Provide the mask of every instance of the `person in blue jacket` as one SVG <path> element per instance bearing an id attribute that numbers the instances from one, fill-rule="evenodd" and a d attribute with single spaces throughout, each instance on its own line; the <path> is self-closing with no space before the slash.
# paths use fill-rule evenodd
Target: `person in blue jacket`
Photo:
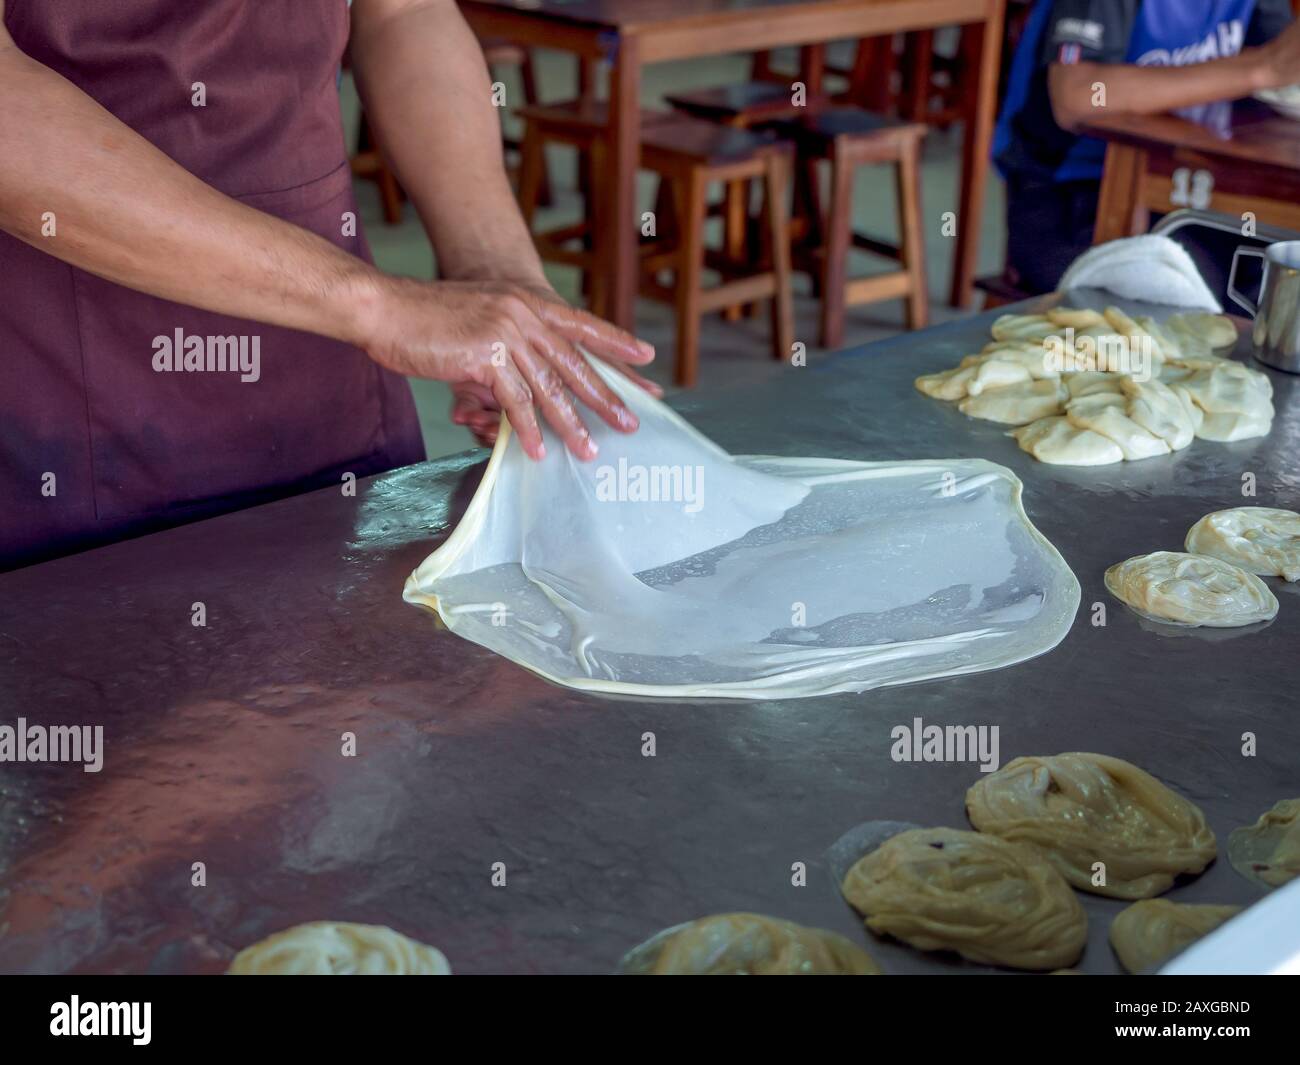
<path id="1" fill-rule="evenodd" d="M 1006 98 L 994 137 L 994 157 L 1006 181 L 1008 230 L 1007 279 L 1022 289 L 1036 293 L 1052 291 L 1070 262 L 1091 245 L 1105 151 L 1105 142 L 1077 134 L 1078 127 L 1102 105 L 1110 113 L 1153 114 L 1246 97 L 1259 90 L 1300 83 L 1300 23 L 1293 23 L 1290 0 L 1038 0 L 1030 15 L 1011 68 Z"/>

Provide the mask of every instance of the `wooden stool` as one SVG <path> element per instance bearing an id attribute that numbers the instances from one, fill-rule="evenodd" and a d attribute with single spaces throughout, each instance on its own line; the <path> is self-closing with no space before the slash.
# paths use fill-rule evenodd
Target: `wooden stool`
<path id="1" fill-rule="evenodd" d="M 586 96 L 552 104 L 523 106 L 515 112 L 525 125 L 521 140 L 518 192 L 521 211 L 543 261 L 578 267 L 582 275 L 582 290 L 596 306 L 603 296 L 604 277 L 595 259 L 593 235 L 599 228 L 597 217 L 599 198 L 588 195 L 593 173 L 603 169 L 604 135 L 608 121 L 608 108 L 605 102 Z M 540 203 L 546 172 L 545 147 L 552 142 L 576 148 L 579 156 L 579 188 L 583 195 L 584 218 L 576 223 L 540 232 L 534 229 L 535 213 Z M 646 110 L 640 115 L 643 129 L 672 117 L 670 113 Z"/>
<path id="2" fill-rule="evenodd" d="M 802 167 L 796 186 L 796 210 L 802 196 L 809 212 L 808 240 L 796 248 L 796 266 L 813 274 L 822 299 L 821 346 L 834 349 L 842 343 L 845 310 L 848 305 L 868 304 L 901 297 L 905 299 L 908 328 L 923 329 L 929 316 L 920 197 L 920 149 L 926 126 L 889 119 L 855 107 L 837 107 L 779 127 L 797 143 Z M 852 192 L 858 166 L 883 163 L 895 165 L 901 242 L 898 247 L 852 231 Z M 857 247 L 901 262 L 901 270 L 853 280 L 846 275 L 849 247 Z M 828 160 L 831 171 L 831 196 L 824 217 L 817 205 L 817 163 Z"/>
<path id="3" fill-rule="evenodd" d="M 642 115 L 641 166 L 660 175 L 655 235 L 641 242 L 642 295 L 672 303 L 678 311 L 676 381 L 685 387 L 694 384 L 697 376 L 700 320 L 703 314 L 737 303 L 771 299 L 774 357 L 787 358 L 793 342 L 789 236 L 785 205 L 791 146 L 776 138 L 660 112 L 647 112 Z M 586 155 L 597 178 L 605 171 L 604 134 L 607 112 L 605 103 L 578 99 L 559 104 L 521 108 L 525 128 L 522 145 L 520 192 L 521 211 L 532 230 L 542 156 L 547 142 L 570 144 Z M 704 250 L 704 228 L 710 213 L 705 195 L 710 182 L 762 180 L 765 192 L 763 256 L 759 269 Z M 591 278 L 592 293 L 605 282 L 589 240 L 592 233 L 608 227 L 597 203 L 589 202 L 583 221 L 533 235 L 542 260 L 576 266 Z M 722 284 L 704 289 L 701 275 L 706 265 L 723 274 Z M 672 269 L 675 281 L 669 287 L 658 283 L 657 274 Z M 636 224 L 631 218 L 613 224 Z"/>
<path id="4" fill-rule="evenodd" d="M 760 300 L 770 300 L 773 355 L 779 361 L 790 357 L 793 341 L 790 247 L 786 202 L 792 146 L 775 138 L 689 119 L 658 123 L 643 132 L 640 164 L 661 176 L 660 210 L 671 204 L 667 238 L 651 243 L 643 259 L 642 296 L 675 304 L 677 323 L 676 383 L 687 388 L 697 381 L 700 325 L 703 314 Z M 758 263 L 738 263 L 728 251 L 710 253 L 705 249 L 704 232 L 709 215 L 706 193 L 710 182 L 747 183 L 760 180 L 765 194 Z M 720 272 L 723 281 L 706 289 L 701 278 L 706 265 Z M 663 287 L 655 276 L 664 269 L 673 270 L 674 283 Z"/>
<path id="5" fill-rule="evenodd" d="M 666 96 L 666 100 L 675 110 L 692 117 L 739 129 L 747 129 L 817 111 L 829 104 L 831 98 L 821 93 L 811 94 L 799 105 L 794 104 L 790 81 L 797 80 L 798 74 L 782 83 L 767 66 L 759 66 L 768 57 L 765 52 L 754 58 L 755 74 L 763 79 Z M 734 181 L 727 184 L 723 201 L 724 245 L 727 254 L 738 266 L 752 259 L 749 218 L 751 189 L 749 181 Z M 743 309 L 739 306 L 724 308 L 724 317 L 731 321 L 738 320 Z"/>

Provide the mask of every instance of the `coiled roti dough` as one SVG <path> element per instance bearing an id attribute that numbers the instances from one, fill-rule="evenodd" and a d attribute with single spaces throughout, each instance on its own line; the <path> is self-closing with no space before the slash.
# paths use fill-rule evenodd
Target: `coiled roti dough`
<path id="1" fill-rule="evenodd" d="M 1280 576 L 1290 583 L 1300 580 L 1300 513 L 1288 510 L 1259 507 L 1238 507 L 1210 513 L 1199 520 L 1187 534 L 1185 545 L 1188 552 L 1219 558 L 1257 575 Z"/>
<path id="2" fill-rule="evenodd" d="M 242 975 L 449 975 L 451 971 L 445 956 L 435 948 L 415 941 L 384 926 L 331 922 L 313 922 L 296 926 L 271 936 L 241 951 L 232 961 L 227 974 Z"/>
<path id="3" fill-rule="evenodd" d="M 1177 875 L 1200 873 L 1216 856 L 1216 840 L 1199 808 L 1135 765 L 1120 759 L 1092 753 L 1068 753 L 1047 757 L 1020 757 L 981 779 L 966 792 L 967 815 L 978 830 L 1013 842 L 1036 845 L 1074 888 L 1115 898 L 1136 899 L 1157 895 L 1171 887 Z M 1094 884 L 1093 864 L 1104 863 L 1104 883 Z"/>
<path id="4" fill-rule="evenodd" d="M 1123 967 L 1131 973 L 1145 972 L 1156 968 L 1240 912 L 1243 907 L 1230 905 L 1179 904 L 1162 899 L 1148 899 L 1133 904 L 1119 913 L 1112 923 L 1109 933 L 1110 942 Z"/>
<path id="5" fill-rule="evenodd" d="M 1087 924 L 1085 913 L 1064 879 L 1039 851 L 992 836 L 944 828 L 909 830 L 896 835 L 853 865 L 843 880 L 842 891 L 847 901 L 865 917 L 866 926 L 874 933 L 892 936 L 922 950 L 953 950 L 972 961 L 1032 970 L 1050 970 L 1068 966 L 1078 959 L 1086 942 Z"/>
<path id="6" fill-rule="evenodd" d="M 1235 627 L 1271 620 L 1278 612 L 1278 600 L 1258 577 L 1230 563 L 1212 557 L 1174 552 L 1159 551 L 1126 560 L 1111 567 L 1105 572 L 1105 584 L 1112 594 L 1142 615 L 1158 621 L 1190 626 Z"/>
<path id="7" fill-rule="evenodd" d="M 622 972 L 633 975 L 880 975 L 882 970 L 864 950 L 833 932 L 803 926 L 793 922 L 751 913 L 730 913 L 705 917 L 661 932 L 629 953 L 622 962 Z"/>
<path id="8" fill-rule="evenodd" d="M 1231 833 L 1228 846 L 1229 862 L 1243 875 L 1269 888 L 1278 887 L 1300 876 L 1300 799 L 1280 800 L 1252 826 L 1240 828 Z"/>

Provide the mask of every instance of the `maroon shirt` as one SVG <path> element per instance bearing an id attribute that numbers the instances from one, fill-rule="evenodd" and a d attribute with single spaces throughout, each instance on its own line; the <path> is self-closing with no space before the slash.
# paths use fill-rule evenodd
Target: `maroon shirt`
<path id="1" fill-rule="evenodd" d="M 0 398 L 0 570 L 281 496 L 422 460 L 423 444 L 408 385 L 350 346 L 305 333 L 215 314 L 162 300 L 104 281 L 0 232 L 0 362 L 6 370 Z M 200 179 L 243 203 L 301 226 L 364 259 L 370 257 L 362 236 L 343 236 L 345 212 L 356 212 L 340 122 L 337 76 L 349 28 L 346 0 L 57 0 L 6 0 L 4 24 L 22 51 L 62 75 Z M 178 328 L 184 338 L 230 337 L 257 338 L 260 366 L 255 383 L 232 371 L 155 371 L 156 337 L 176 338 Z M 192 104 L 195 82 L 206 88 L 206 107 Z M 54 495 L 42 492 L 53 473 Z"/>

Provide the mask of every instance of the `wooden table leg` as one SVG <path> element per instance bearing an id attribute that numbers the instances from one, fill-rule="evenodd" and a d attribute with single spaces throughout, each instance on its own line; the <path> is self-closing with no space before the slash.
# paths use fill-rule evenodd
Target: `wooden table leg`
<path id="1" fill-rule="evenodd" d="M 981 223 L 995 116 L 1003 29 L 1004 0 L 990 0 L 985 23 L 964 27 L 963 40 L 970 36 L 972 53 L 978 56 L 975 65 L 964 67 L 978 72 L 978 83 L 973 106 L 968 113 L 963 149 L 963 168 L 957 222 L 957 238 L 950 301 L 953 306 L 963 308 L 970 306 L 978 260 Z"/>
<path id="2" fill-rule="evenodd" d="M 1111 141 L 1107 146 L 1093 238 L 1094 245 L 1140 233 L 1146 226 L 1138 227 L 1138 215 L 1141 208 L 1141 187 L 1146 168 L 1146 153 L 1142 149 Z"/>
<path id="3" fill-rule="evenodd" d="M 639 43 L 635 37 L 622 36 L 616 41 L 612 64 L 609 101 L 610 116 L 608 161 L 610 172 L 599 176 L 600 194 L 605 200 L 604 231 L 597 235 L 608 281 L 606 306 L 596 308 L 596 312 L 624 329 L 633 330 L 635 322 L 635 301 L 638 284 L 638 249 L 640 226 L 636 211 L 636 177 L 639 157 L 640 121 L 639 89 L 640 85 Z"/>

